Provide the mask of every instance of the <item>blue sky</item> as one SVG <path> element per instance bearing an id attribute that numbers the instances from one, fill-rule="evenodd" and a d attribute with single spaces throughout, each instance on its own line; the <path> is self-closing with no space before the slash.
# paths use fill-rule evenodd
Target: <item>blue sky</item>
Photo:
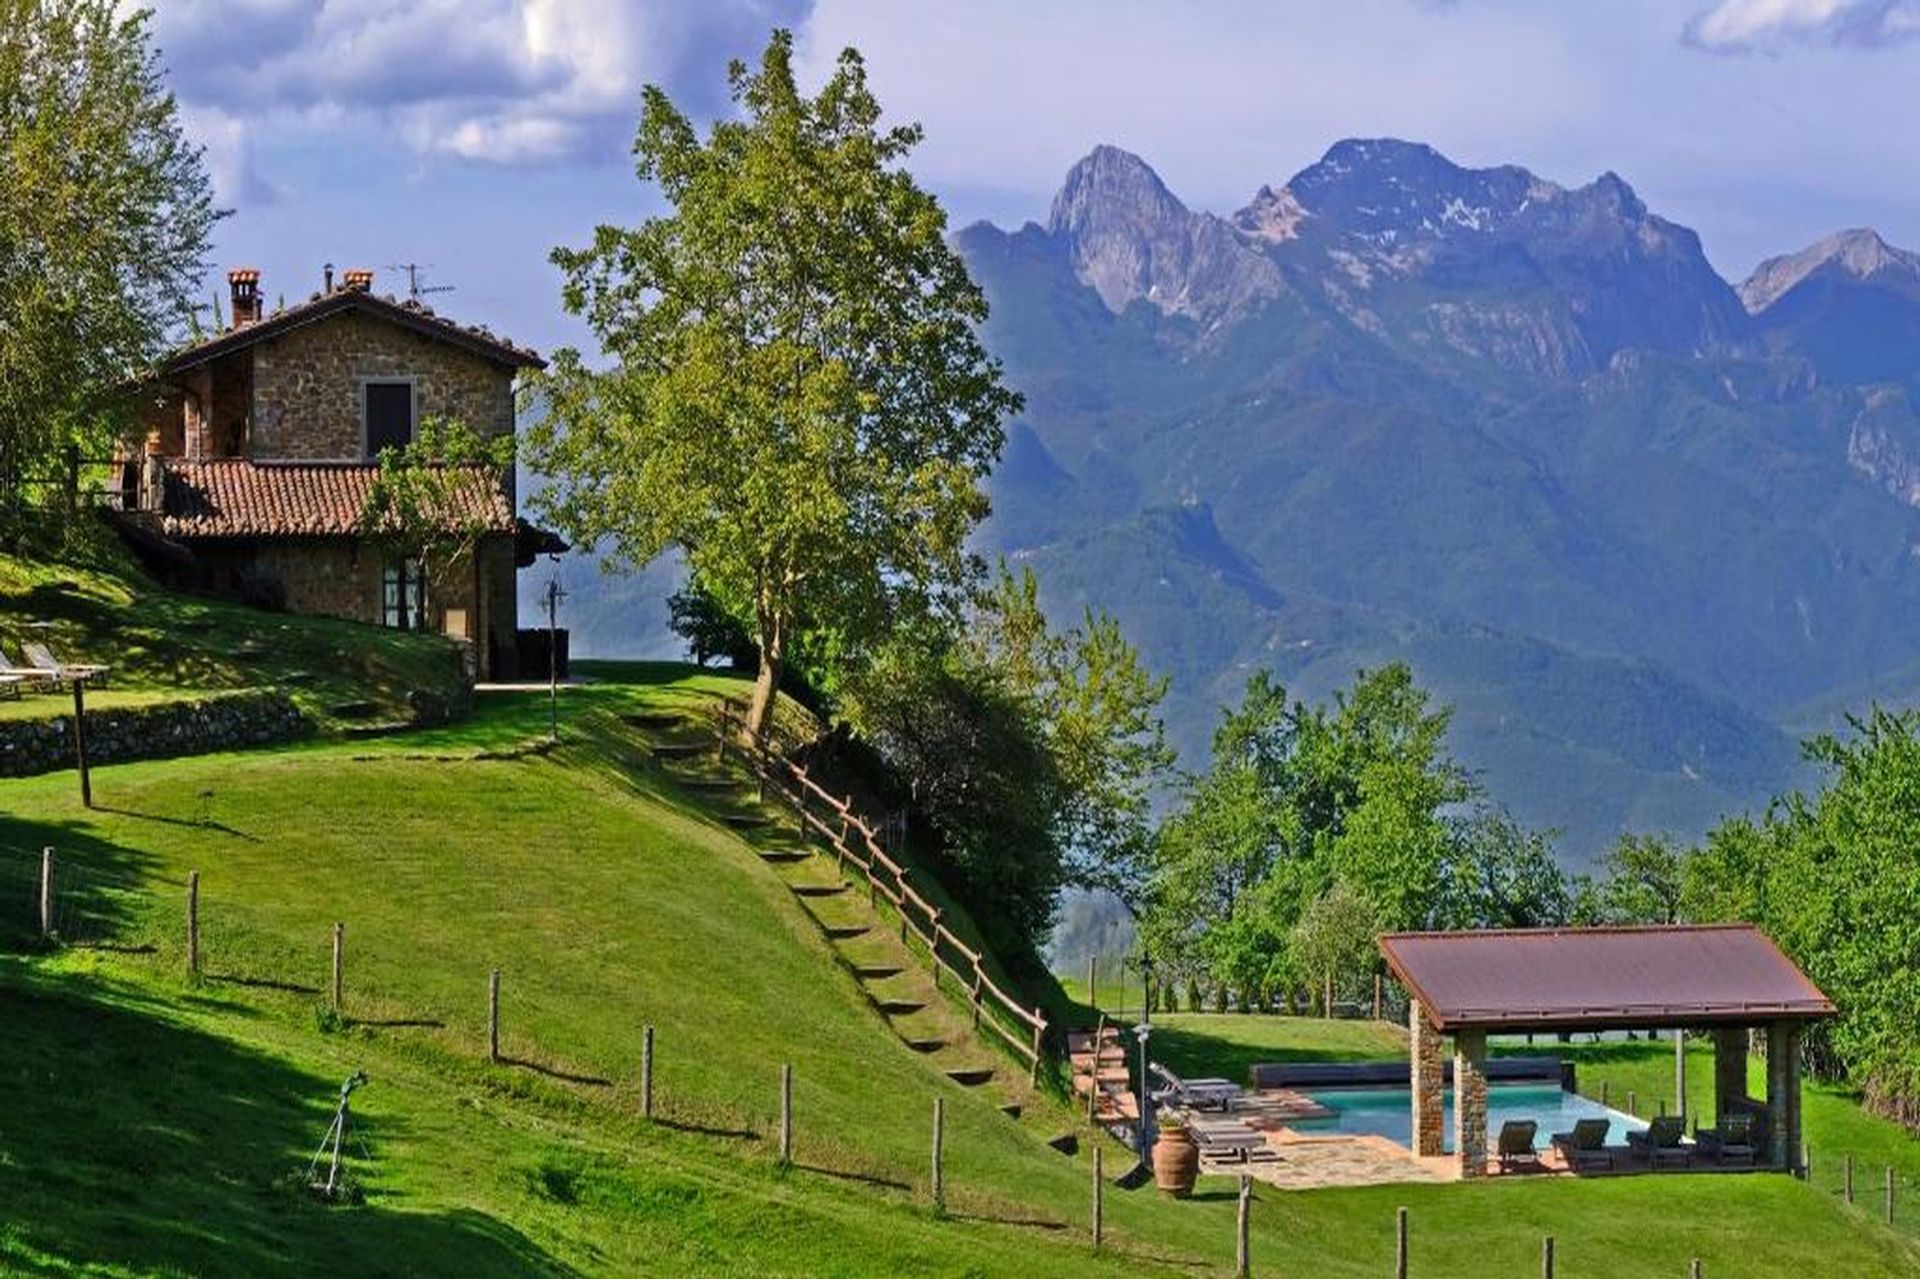
<path id="1" fill-rule="evenodd" d="M 584 337 L 561 312 L 549 248 L 584 241 L 598 221 L 635 221 L 655 208 L 626 157 L 641 85 L 656 82 L 696 114 L 725 110 L 725 60 L 754 54 L 774 24 L 795 29 L 807 78 L 815 82 L 841 46 L 860 47 L 888 112 L 926 126 L 913 168 L 943 199 L 956 226 L 984 216 L 1008 226 L 1041 216 L 1066 167 L 1100 141 L 1139 151 L 1190 206 L 1230 212 L 1263 183 L 1279 184 L 1343 136 L 1391 135 L 1429 142 L 1464 164 L 1518 163 L 1567 184 L 1613 169 L 1656 211 L 1696 228 L 1719 270 L 1737 280 L 1759 260 L 1844 226 L 1871 225 L 1896 244 L 1920 248 L 1920 0 L 1335 0 L 1148 4 L 1125 0 L 430 0 L 157 0 L 155 27 L 174 85 L 233 215 L 219 228 L 217 264 L 262 267 L 267 297 L 299 298 L 319 287 L 322 263 L 377 268 L 382 291 L 400 287 L 391 263 L 428 263 L 428 282 L 456 288 L 431 303 L 544 349 Z"/>

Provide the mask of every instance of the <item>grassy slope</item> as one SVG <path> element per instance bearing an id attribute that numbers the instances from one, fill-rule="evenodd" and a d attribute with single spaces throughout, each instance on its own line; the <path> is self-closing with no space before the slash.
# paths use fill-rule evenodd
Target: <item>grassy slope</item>
<path id="1" fill-rule="evenodd" d="M 449 700 L 458 694 L 458 657 L 448 641 L 336 620 L 270 612 L 168 592 L 125 564 L 109 546 L 98 553 L 100 568 L 37 564 L 0 553 L 0 649 L 22 661 L 21 641 L 38 638 L 66 660 L 100 662 L 112 666 L 113 693 L 89 700 L 102 707 L 214 690 L 271 685 L 283 687 L 302 709 L 324 725 L 335 721 L 334 709 L 352 703 L 372 703 L 375 719 L 408 719 L 407 694 L 423 688 Z M 31 696 L 0 711 L 7 716 L 58 712 L 65 703 L 60 697 Z"/>
<path id="2" fill-rule="evenodd" d="M 455 1266 L 465 1272 L 948 1274 L 1208 1273 L 1229 1263 L 1232 1205 L 1224 1183 L 1187 1205 L 1113 1192 L 1107 1216 L 1121 1255 L 1094 1266 L 1083 1247 L 1087 1165 L 1041 1145 L 1068 1117 L 1044 1100 L 1018 1125 L 993 1110 L 995 1097 L 954 1089 L 894 1039 L 766 866 L 623 742 L 614 713 L 689 697 L 710 677 L 670 682 L 656 669 L 654 683 L 568 692 L 572 743 L 549 756 L 458 758 L 520 741 L 543 717 L 537 698 L 494 703 L 469 725 L 379 741 L 123 766 L 99 771 L 100 812 L 80 811 L 63 776 L 0 784 L 0 846 L 16 866 L 44 842 L 61 846 L 79 899 L 62 903 L 78 935 L 103 918 L 153 953 L 90 951 L 0 962 L 0 1020 L 10 1031 L 0 1065 L 16 1103 L 0 1116 L 0 1265 L 52 1273 L 295 1272 L 323 1253 L 360 1274 Z M 1522 1273 L 1550 1230 L 1572 1272 L 1680 1274 L 1689 1255 L 1708 1257 L 1710 1274 L 1790 1275 L 1817 1264 L 1856 1276 L 1904 1274 L 1917 1260 L 1873 1225 L 1780 1178 L 1664 1178 L 1595 1184 L 1404 1188 L 1266 1196 L 1256 1210 L 1256 1254 L 1303 1274 L 1374 1276 L 1390 1257 L 1393 1207 L 1411 1207 L 1422 1276 Z M 339 1078 L 359 1066 L 376 1078 L 362 1098 L 375 1157 L 365 1208 L 324 1212 L 277 1183 L 304 1166 Z M 179 886 L 188 868 L 202 871 L 208 982 L 187 988 L 179 974 Z M 348 921 L 350 1029 L 331 1029 L 315 1013 L 330 921 Z M 945 1095 L 952 1221 L 921 1208 L 929 1102 Z M 795 1065 L 799 1170 L 779 1172 L 768 1149 L 777 1062 Z M 485 971 L 504 969 L 505 1052 L 541 1068 L 479 1064 Z M 634 1092 L 641 1022 L 659 1026 L 659 1098 L 672 1127 L 638 1122 Z M 1285 1051 L 1301 1026 L 1277 1024 L 1279 1037 L 1241 1051 Z M 1231 1019 L 1175 1018 L 1168 1026 L 1198 1036 Z M 25 877 L 0 875 L 0 894 L 24 901 Z M 1756 1259 L 1751 1240 L 1786 1233 L 1777 1250 Z M 1324 1037 L 1295 1049 L 1346 1051 Z"/>

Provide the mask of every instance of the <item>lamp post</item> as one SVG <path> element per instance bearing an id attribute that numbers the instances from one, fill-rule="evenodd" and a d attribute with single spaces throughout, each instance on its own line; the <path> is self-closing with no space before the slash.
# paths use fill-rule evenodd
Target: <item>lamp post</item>
<path id="1" fill-rule="evenodd" d="M 1142 1021 L 1134 1028 L 1139 1044 L 1139 1155 L 1143 1165 L 1149 1164 L 1156 1134 L 1154 1119 L 1148 1045 L 1151 1032 L 1152 968 L 1150 957 L 1143 950 L 1140 964 L 1143 983 L 1143 1006 Z"/>
<path id="2" fill-rule="evenodd" d="M 549 625 L 549 698 L 550 720 L 549 742 L 557 743 L 557 693 L 558 671 L 557 636 L 557 612 L 560 601 L 568 596 L 559 583 L 559 555 L 552 556 L 553 570 L 545 595 L 545 602 Z"/>

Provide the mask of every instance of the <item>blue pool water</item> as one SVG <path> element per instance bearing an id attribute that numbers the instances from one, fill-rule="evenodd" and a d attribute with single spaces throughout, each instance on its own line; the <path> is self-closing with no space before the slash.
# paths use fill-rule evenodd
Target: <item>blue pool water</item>
<path id="1" fill-rule="evenodd" d="M 1536 1147 L 1545 1150 L 1554 1133 L 1570 1131 L 1578 1119 L 1603 1116 L 1611 1121 L 1608 1144 L 1625 1144 L 1627 1132 L 1644 1129 L 1646 1124 L 1552 1085 L 1528 1084 L 1492 1084 L 1488 1091 L 1489 1143 L 1507 1120 L 1528 1119 L 1537 1120 Z M 1334 1113 L 1328 1118 L 1290 1123 L 1296 1130 L 1381 1135 L 1402 1145 L 1411 1145 L 1411 1092 L 1405 1088 L 1355 1088 L 1314 1091 L 1309 1096 Z M 1445 1129 L 1448 1150 L 1452 1149 L 1453 1115 L 1451 1089 L 1447 1089 Z"/>

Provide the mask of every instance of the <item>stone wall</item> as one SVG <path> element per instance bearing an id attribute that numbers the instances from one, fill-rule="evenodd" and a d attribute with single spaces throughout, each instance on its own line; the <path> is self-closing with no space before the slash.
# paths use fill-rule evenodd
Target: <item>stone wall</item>
<path id="1" fill-rule="evenodd" d="M 334 617 L 369 623 L 377 623 L 381 556 L 353 539 L 309 539 L 293 541 L 262 540 L 254 548 L 251 571 L 260 580 L 277 584 L 286 610 L 296 613 Z"/>
<path id="2" fill-rule="evenodd" d="M 250 690 L 215 694 L 200 700 L 86 711 L 86 733 L 89 763 L 104 764 L 139 759 L 190 755 L 291 741 L 310 733 L 313 726 L 285 694 L 275 690 Z M 19 777 L 74 767 L 71 711 L 41 719 L 0 721 L 0 776 Z"/>
<path id="3" fill-rule="evenodd" d="M 363 457 L 361 383 L 366 378 L 415 378 L 417 416 L 459 419 L 483 436 L 511 432 L 514 426 L 513 371 L 470 352 L 363 313 L 348 311 L 261 342 L 254 347 L 251 454 L 256 459 L 358 460 Z"/>

